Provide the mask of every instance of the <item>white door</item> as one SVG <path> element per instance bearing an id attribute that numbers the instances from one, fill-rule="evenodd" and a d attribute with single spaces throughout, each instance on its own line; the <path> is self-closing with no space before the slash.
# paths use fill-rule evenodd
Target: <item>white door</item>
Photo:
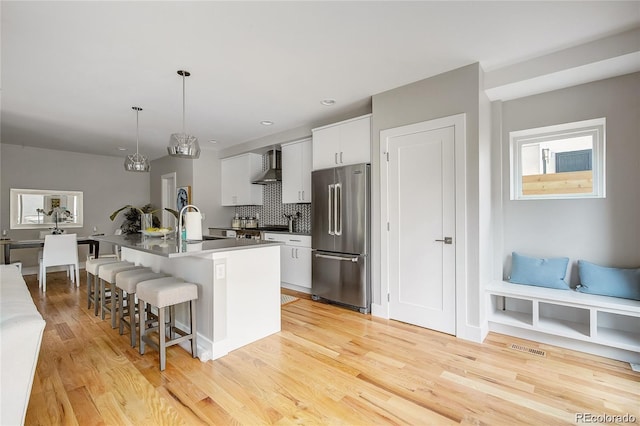
<path id="1" fill-rule="evenodd" d="M 176 228 L 177 226 L 177 220 L 173 214 L 165 210 L 165 208 L 176 209 L 176 173 L 172 171 L 172 173 L 161 175 L 162 189 L 162 195 L 161 193 L 162 201 L 162 226 Z"/>
<path id="2" fill-rule="evenodd" d="M 434 129 L 420 124 L 385 131 L 386 150 L 389 154 L 387 174 L 388 249 L 389 311 L 390 318 L 455 335 L 456 325 L 455 248 L 455 134 L 453 126 Z"/>

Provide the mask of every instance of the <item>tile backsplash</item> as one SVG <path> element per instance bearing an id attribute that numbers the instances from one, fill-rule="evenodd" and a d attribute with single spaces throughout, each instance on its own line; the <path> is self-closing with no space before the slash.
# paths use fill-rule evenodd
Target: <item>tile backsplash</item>
<path id="1" fill-rule="evenodd" d="M 240 217 L 259 217 L 259 222 L 258 226 L 277 225 L 287 225 L 287 219 L 282 215 L 299 213 L 301 214 L 294 222 L 294 232 L 311 233 L 311 204 L 282 204 L 282 182 L 275 183 L 263 186 L 263 206 L 258 206 L 248 205 L 235 207 L 235 212 Z M 263 155 L 263 170 L 267 170 L 268 159 L 268 155 Z"/>

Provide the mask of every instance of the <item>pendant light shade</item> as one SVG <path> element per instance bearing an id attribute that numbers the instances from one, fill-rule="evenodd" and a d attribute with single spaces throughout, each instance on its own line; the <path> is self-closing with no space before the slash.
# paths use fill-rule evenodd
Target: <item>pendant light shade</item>
<path id="1" fill-rule="evenodd" d="M 142 155 L 138 153 L 139 137 L 139 112 L 143 109 L 135 106 L 131 108 L 136 111 L 136 153 L 131 155 L 127 155 L 124 164 L 125 170 L 132 172 L 150 172 L 150 164 L 147 157 Z"/>
<path id="2" fill-rule="evenodd" d="M 173 133 L 170 138 L 170 144 L 167 148 L 169 155 L 175 157 L 193 159 L 199 158 L 200 154 L 200 149 L 198 139 L 194 136 L 186 133 L 185 128 L 185 78 L 190 76 L 190 72 L 182 70 L 177 71 L 178 75 L 182 76 L 183 84 L 183 106 L 182 129 L 182 133 Z"/>

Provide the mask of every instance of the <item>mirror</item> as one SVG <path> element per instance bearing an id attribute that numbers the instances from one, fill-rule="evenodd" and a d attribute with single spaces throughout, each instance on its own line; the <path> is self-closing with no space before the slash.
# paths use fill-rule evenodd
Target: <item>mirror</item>
<path id="1" fill-rule="evenodd" d="M 12 189 L 10 191 L 10 229 L 45 229 L 57 227 L 62 228 L 77 228 L 83 226 L 83 193 L 79 191 L 40 190 L 30 189 Z"/>
<path id="2" fill-rule="evenodd" d="M 605 163 L 604 158 L 605 138 L 604 134 L 605 118 L 513 132 L 510 133 L 511 153 L 511 200 L 574 198 L 605 198 Z"/>

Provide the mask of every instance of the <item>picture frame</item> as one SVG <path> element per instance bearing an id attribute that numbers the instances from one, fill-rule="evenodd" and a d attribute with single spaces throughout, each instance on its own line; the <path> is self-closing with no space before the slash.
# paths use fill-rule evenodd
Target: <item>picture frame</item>
<path id="1" fill-rule="evenodd" d="M 180 213 L 181 209 L 187 205 L 192 204 L 191 195 L 191 186 L 183 186 L 177 188 L 176 193 L 176 210 Z"/>

